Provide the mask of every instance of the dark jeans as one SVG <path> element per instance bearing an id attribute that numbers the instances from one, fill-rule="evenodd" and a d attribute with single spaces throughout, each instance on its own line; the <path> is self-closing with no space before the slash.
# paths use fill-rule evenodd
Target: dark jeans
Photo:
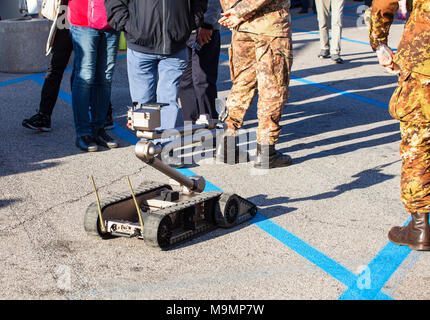
<path id="1" fill-rule="evenodd" d="M 91 28 L 80 27 L 72 25 L 70 32 L 72 37 L 75 56 L 74 65 L 74 78 L 72 86 L 72 104 L 75 124 L 76 136 L 79 137 L 94 134 L 105 125 L 111 93 L 111 86 L 114 68 L 119 45 L 120 33 L 112 29 L 99 30 Z M 91 109 L 91 118 L 88 114 Z"/>
<path id="2" fill-rule="evenodd" d="M 191 47 L 196 40 L 197 34 L 193 33 L 187 42 L 188 56 L 188 64 L 182 76 L 180 85 L 179 96 L 181 101 L 183 117 L 183 121 L 191 121 L 195 122 L 199 117 L 199 115 L 208 114 L 213 119 L 217 119 L 218 115 L 215 106 L 215 100 L 217 96 L 217 89 L 216 85 L 218 74 L 218 67 L 220 51 L 220 32 L 214 29 L 211 41 L 203 46 L 198 52 Z"/>
<path id="3" fill-rule="evenodd" d="M 369 7 L 373 6 L 372 5 L 373 0 L 364 0 L 364 4 Z"/>
<path id="4" fill-rule="evenodd" d="M 58 29 L 55 36 L 50 63 L 41 92 L 41 98 L 39 112 L 51 116 L 57 100 L 63 75 L 69 61 L 73 48 L 72 38 L 68 29 Z"/>

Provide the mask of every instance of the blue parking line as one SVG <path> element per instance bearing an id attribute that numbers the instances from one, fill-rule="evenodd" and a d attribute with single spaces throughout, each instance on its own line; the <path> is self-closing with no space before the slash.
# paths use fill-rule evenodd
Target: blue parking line
<path id="1" fill-rule="evenodd" d="M 31 80 L 34 78 L 40 76 L 36 74 L 37 75 L 32 74 L 34 75 L 30 75 L 21 77 L 14 79 L 8 80 L 1 82 L 0 83 L 0 87 L 5 86 L 11 85 L 25 81 L 30 80 Z M 43 74 L 40 75 L 43 76 Z"/>
<path id="2" fill-rule="evenodd" d="M 412 251 L 406 246 L 399 246 L 389 242 L 377 255 L 370 263 L 368 266 L 368 271 L 363 272 L 369 272 L 371 287 L 368 289 L 358 288 L 357 283 L 353 286 L 349 287 L 339 298 L 339 300 L 363 299 L 368 300 L 383 299 L 383 297 L 379 296 L 384 285 L 399 267 L 410 253 Z"/>
<path id="3" fill-rule="evenodd" d="M 387 109 L 388 105 L 386 103 L 382 103 L 378 101 L 365 97 L 352 93 L 338 89 L 325 85 L 292 75 L 289 77 L 293 80 L 325 90 L 339 95 L 343 95 L 356 100 L 370 104 L 383 108 Z M 229 60 L 229 57 L 224 55 L 220 55 L 220 58 L 227 60 Z"/>
<path id="4" fill-rule="evenodd" d="M 372 99 L 368 98 L 346 91 L 341 90 L 325 85 L 305 79 L 297 77 L 296 77 L 292 75 L 290 79 L 309 85 L 337 94 L 346 96 L 350 98 L 376 106 L 387 109 L 388 105 Z"/>
<path id="5" fill-rule="evenodd" d="M 71 95 L 64 91 L 60 89 L 59 92 L 58 96 L 62 99 L 66 101 L 70 104 L 72 104 L 72 99 Z M 44 79 L 41 77 L 33 77 L 31 80 L 35 82 L 41 86 L 43 86 L 44 82 Z"/>
<path id="6" fill-rule="evenodd" d="M 359 44 L 366 45 L 370 48 L 370 43 L 368 42 L 351 39 L 343 37 L 341 37 L 341 40 Z M 320 33 L 316 31 L 310 31 L 302 29 L 293 28 L 292 31 L 295 32 L 305 33 L 315 35 L 320 35 Z M 394 51 L 398 50 L 395 48 L 394 48 L 390 48 Z M 331 39 L 331 36 L 329 36 L 329 39 Z"/>
<path id="7" fill-rule="evenodd" d="M 11 85 L 30 80 L 36 80 L 42 77 L 44 77 L 46 76 L 46 72 L 42 72 L 44 73 L 38 73 L 24 76 L 13 79 L 0 82 L 0 87 L 4 86 Z M 117 60 L 120 60 L 126 58 L 126 56 L 128 55 L 124 54 L 117 57 Z M 73 67 L 72 66 L 65 68 L 65 71 L 69 71 L 73 69 Z"/>

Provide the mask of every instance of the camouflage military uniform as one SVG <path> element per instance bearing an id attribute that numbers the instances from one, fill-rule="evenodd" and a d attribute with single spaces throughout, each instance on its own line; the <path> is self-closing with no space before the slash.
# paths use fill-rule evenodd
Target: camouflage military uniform
<path id="1" fill-rule="evenodd" d="M 241 128 L 245 114 L 251 103 L 253 98 L 258 92 L 259 96 L 258 105 L 258 117 L 257 144 L 273 145 L 277 142 L 281 129 L 279 125 L 283 107 L 288 98 L 288 89 L 292 62 L 291 19 L 289 12 L 290 0 L 242 0 L 234 9 L 239 18 L 252 15 L 253 16 L 241 24 L 233 31 L 231 45 L 229 50 L 231 78 L 233 85 L 227 101 L 227 106 L 229 113 L 226 123 L 229 129 L 234 130 Z M 237 0 L 220 0 L 224 11 L 228 10 Z"/>
<path id="2" fill-rule="evenodd" d="M 408 9 L 410 16 L 407 22 L 394 60 L 401 68 L 401 73 L 399 77 L 399 83 L 390 101 L 389 110 L 393 118 L 400 120 L 400 125 L 402 140 L 400 150 L 402 159 L 401 188 L 402 202 L 409 213 L 428 213 L 430 209 L 430 0 L 408 0 Z M 386 45 L 390 26 L 393 20 L 394 15 L 398 8 L 398 0 L 374 0 L 372 8 L 370 28 L 369 29 L 371 46 L 375 50 L 382 42 Z"/>

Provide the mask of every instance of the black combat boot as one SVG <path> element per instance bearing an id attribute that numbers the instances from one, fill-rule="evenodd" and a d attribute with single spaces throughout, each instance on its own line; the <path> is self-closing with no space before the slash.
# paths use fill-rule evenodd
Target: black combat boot
<path id="1" fill-rule="evenodd" d="M 389 231 L 388 236 L 389 240 L 394 243 L 398 245 L 408 245 L 411 250 L 423 250 L 427 251 L 430 250 L 430 236 L 429 217 L 429 213 L 411 213 L 412 220 L 406 226 L 402 227 L 394 227 Z"/>
<path id="2" fill-rule="evenodd" d="M 291 165 L 292 159 L 290 156 L 281 154 L 281 153 L 275 150 L 275 145 L 263 145 L 257 144 L 257 154 L 254 163 L 254 168 L 268 169 L 272 168 L 283 167 Z"/>
<path id="3" fill-rule="evenodd" d="M 229 132 L 227 132 L 221 137 L 221 141 L 217 144 L 215 156 L 216 160 L 229 164 L 233 165 L 238 163 L 249 162 L 249 155 L 247 151 L 241 149 L 238 145 L 237 136 Z"/>

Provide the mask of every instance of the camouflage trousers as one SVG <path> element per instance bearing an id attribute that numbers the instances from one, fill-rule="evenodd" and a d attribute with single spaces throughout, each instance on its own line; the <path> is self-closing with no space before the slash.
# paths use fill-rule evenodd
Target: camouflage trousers
<path id="1" fill-rule="evenodd" d="M 399 80 L 399 84 L 391 98 L 389 106 L 391 115 L 396 119 L 400 120 L 400 128 L 402 140 L 400 147 L 400 152 L 402 160 L 401 179 L 401 200 L 408 212 L 413 213 L 428 213 L 430 210 L 430 77 L 407 71 L 402 71 Z"/>
<path id="2" fill-rule="evenodd" d="M 225 122 L 230 130 L 236 130 L 242 127 L 244 117 L 254 97 L 258 92 L 257 115 L 258 119 L 257 138 L 257 144 L 276 144 L 281 131 L 280 121 L 283 108 L 288 99 L 290 74 L 292 62 L 292 46 L 291 37 L 273 37 L 243 32 L 233 31 L 231 45 L 229 51 L 231 80 L 233 84 L 227 102 L 227 106 L 229 114 Z"/>

